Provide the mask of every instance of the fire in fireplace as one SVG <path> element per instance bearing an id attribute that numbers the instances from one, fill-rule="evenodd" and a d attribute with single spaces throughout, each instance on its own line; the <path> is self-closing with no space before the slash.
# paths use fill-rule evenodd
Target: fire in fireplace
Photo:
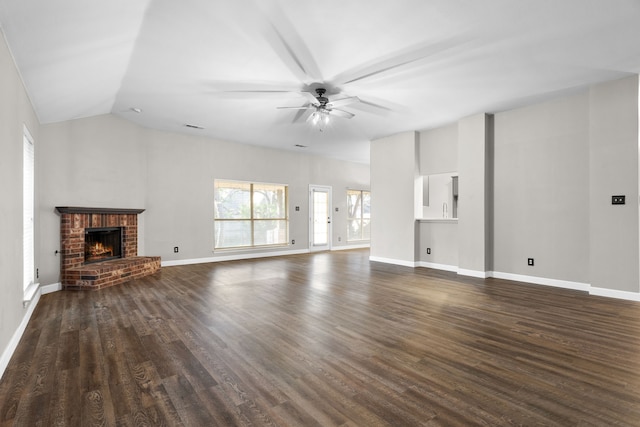
<path id="1" fill-rule="evenodd" d="M 108 227 L 106 228 L 89 228 L 85 229 L 85 248 L 84 252 L 85 256 L 84 262 L 87 263 L 99 262 L 122 257 L 122 227 Z"/>

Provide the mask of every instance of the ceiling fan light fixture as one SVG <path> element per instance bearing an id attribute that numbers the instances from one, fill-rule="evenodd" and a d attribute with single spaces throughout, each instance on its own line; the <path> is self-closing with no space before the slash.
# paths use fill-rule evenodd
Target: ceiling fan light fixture
<path id="1" fill-rule="evenodd" d="M 329 111 L 324 110 L 323 113 L 323 120 L 325 125 L 327 125 L 329 122 L 330 117 L 329 116 Z"/>
<path id="2" fill-rule="evenodd" d="M 319 111 L 316 111 L 312 113 L 312 119 L 311 121 L 314 126 L 318 125 L 318 124 L 320 120 L 320 115 Z"/>

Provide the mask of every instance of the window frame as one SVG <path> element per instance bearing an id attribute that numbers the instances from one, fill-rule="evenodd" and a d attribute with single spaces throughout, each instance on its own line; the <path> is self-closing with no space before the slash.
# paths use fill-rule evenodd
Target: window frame
<path id="1" fill-rule="evenodd" d="M 228 179 L 214 179 L 214 238 L 213 247 L 214 251 L 239 250 L 247 250 L 263 248 L 281 247 L 285 247 L 289 245 L 289 227 L 290 223 L 289 204 L 289 185 L 287 184 L 247 181 Z M 234 184 L 249 185 L 249 209 L 250 217 L 246 218 L 217 218 L 218 210 L 216 207 L 216 193 L 218 183 L 229 183 Z M 282 187 L 284 196 L 284 217 L 268 218 L 261 218 L 256 215 L 256 208 L 254 204 L 254 188 L 257 186 L 267 186 Z M 250 221 L 250 235 L 251 241 L 249 245 L 229 246 L 225 246 L 217 247 L 217 229 L 216 222 L 245 222 Z M 285 224 L 285 233 L 284 242 L 278 243 L 256 244 L 256 223 L 266 221 L 283 221 Z"/>
<path id="2" fill-rule="evenodd" d="M 365 219 L 371 222 L 371 217 L 365 218 L 364 213 L 364 195 L 366 192 L 369 196 L 369 201 L 371 198 L 371 190 L 351 189 L 347 189 L 347 243 L 366 242 L 370 242 L 370 234 L 368 238 L 363 237 L 364 229 L 364 223 Z M 351 216 L 351 212 L 349 210 L 349 197 L 351 193 L 356 193 L 360 193 L 360 199 L 359 216 Z M 349 228 L 351 221 L 355 220 L 359 221 L 360 237 L 359 239 L 352 239 L 350 235 Z"/>
<path id="3" fill-rule="evenodd" d="M 35 143 L 33 138 L 26 125 L 23 125 L 23 174 L 23 204 L 22 209 L 23 225 L 23 300 L 25 303 L 31 300 L 34 296 L 39 286 L 37 282 L 37 277 L 35 265 L 35 155 Z"/>

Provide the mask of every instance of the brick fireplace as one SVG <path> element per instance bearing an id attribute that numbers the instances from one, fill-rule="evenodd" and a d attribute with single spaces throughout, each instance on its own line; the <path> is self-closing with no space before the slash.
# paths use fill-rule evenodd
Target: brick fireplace
<path id="1" fill-rule="evenodd" d="M 138 236 L 138 216 L 145 209 L 124 209 L 102 208 L 72 207 L 56 207 L 57 212 L 61 214 L 61 282 L 64 289 L 81 290 L 95 290 L 119 284 L 157 272 L 160 268 L 160 257 L 149 257 L 137 256 Z M 84 238 L 93 231 L 99 234 L 105 230 L 120 231 L 120 242 L 117 256 L 113 256 L 113 248 L 88 249 Z M 89 257 L 90 253 L 95 256 L 97 252 L 109 255 L 104 261 Z"/>

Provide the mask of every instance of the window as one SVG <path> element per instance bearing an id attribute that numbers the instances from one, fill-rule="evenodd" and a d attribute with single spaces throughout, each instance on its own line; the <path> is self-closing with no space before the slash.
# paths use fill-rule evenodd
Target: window
<path id="1" fill-rule="evenodd" d="M 288 186 L 279 184 L 253 183 L 236 181 L 216 180 L 214 184 L 214 197 L 215 249 L 256 247 L 278 245 L 286 245 L 288 241 Z"/>
<path id="2" fill-rule="evenodd" d="M 34 211 L 35 187 L 34 183 L 35 167 L 34 141 L 25 125 L 23 137 L 23 292 L 25 301 L 31 300 L 37 288 L 35 281 L 34 238 L 35 240 L 34 225 Z"/>
<path id="3" fill-rule="evenodd" d="M 357 190 L 347 190 L 347 197 L 348 219 L 348 226 L 347 241 L 357 241 L 370 240 L 370 225 L 371 221 L 370 216 L 370 208 L 371 196 L 369 191 Z"/>

